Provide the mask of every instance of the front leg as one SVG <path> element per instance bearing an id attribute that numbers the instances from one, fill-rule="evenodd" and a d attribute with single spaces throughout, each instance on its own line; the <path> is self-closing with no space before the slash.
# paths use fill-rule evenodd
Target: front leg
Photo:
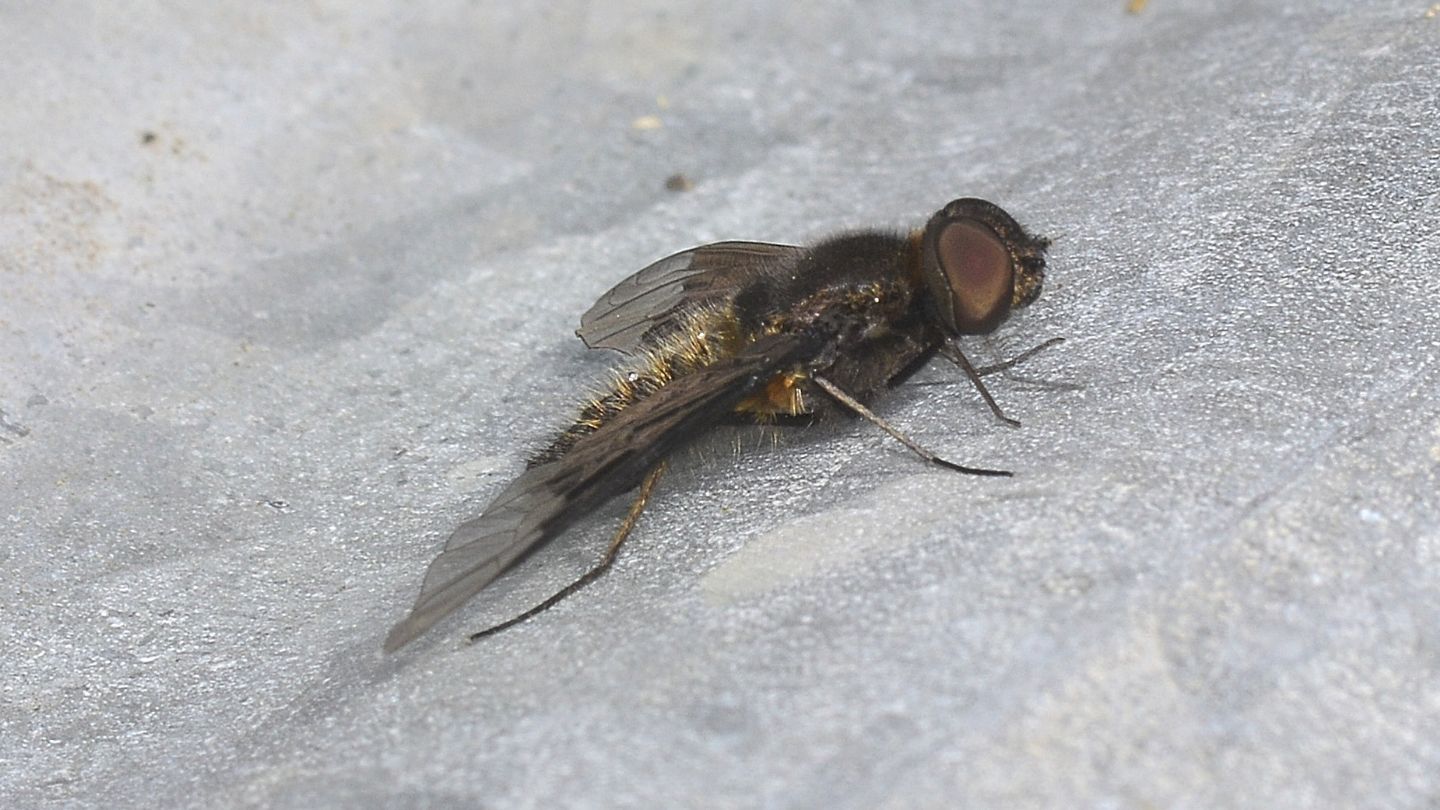
<path id="1" fill-rule="evenodd" d="M 1007 361 L 978 368 L 974 367 L 965 356 L 954 339 L 947 340 L 939 349 L 940 353 L 960 367 L 980 394 L 994 415 L 1005 424 L 1017 428 L 1021 426 L 1021 422 L 1005 415 L 981 379 L 982 376 L 1008 369 L 1034 356 L 1045 349 L 1063 342 L 1065 338 L 1053 338 Z"/>

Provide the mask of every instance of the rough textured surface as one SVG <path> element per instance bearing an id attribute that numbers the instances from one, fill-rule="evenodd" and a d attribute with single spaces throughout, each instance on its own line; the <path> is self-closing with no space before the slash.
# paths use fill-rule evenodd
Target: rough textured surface
<path id="1" fill-rule="evenodd" d="M 1440 786 L 1440 8 L 1409 1 L 1263 3 L 1156 0 L 1135 16 L 1120 3 L 914 2 L 879 14 L 871 4 L 458 3 L 392 3 L 107 7 L 38 3 L 0 9 L 0 65 L 11 91 L 0 104 L 0 587 L 0 803 L 7 807 L 702 806 L 714 807 L 1436 806 Z M 880 406 L 881 413 L 952 459 L 1016 469 L 1013 481 L 978 480 L 929 471 L 872 428 L 852 423 L 783 433 L 726 429 L 679 460 L 611 576 L 540 620 L 470 648 L 458 639 L 545 596 L 604 545 L 617 503 L 411 649 L 383 658 L 379 640 L 407 608 L 442 537 L 501 487 L 613 358 L 585 352 L 570 330 L 595 295 L 653 257 L 717 237 L 799 241 L 852 225 L 911 225 L 964 194 L 991 198 L 1057 240 L 1046 294 L 977 355 L 982 359 L 1068 336 L 1022 375 L 1083 385 L 1079 392 L 1005 379 L 992 388 L 1024 429 L 998 427 L 954 371 L 935 365 Z M 695 181 L 684 193 L 664 188 L 675 171 Z"/>

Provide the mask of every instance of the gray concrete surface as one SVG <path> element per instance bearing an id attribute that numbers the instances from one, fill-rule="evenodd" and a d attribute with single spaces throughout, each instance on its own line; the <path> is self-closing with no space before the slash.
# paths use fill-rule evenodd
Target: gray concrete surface
<path id="1" fill-rule="evenodd" d="M 0 805 L 7 807 L 1436 807 L 1440 782 L 1440 17 L 1425 1 L 1247 3 L 1155 0 L 1137 16 L 1114 3 L 975 2 L 898 4 L 432 3 L 134 5 L 22 3 L 0 7 L 0 351 L 0 585 Z M 461 637 L 546 595 L 602 547 L 622 505 L 613 505 L 414 647 L 387 658 L 378 649 L 447 533 L 501 487 L 614 358 L 585 351 L 570 331 L 596 294 L 656 256 L 718 237 L 795 241 L 858 225 L 911 226 L 953 196 L 991 198 L 1057 241 L 1045 295 L 976 355 L 1006 355 L 1058 334 L 1070 341 L 992 389 L 1024 429 L 998 427 L 955 372 L 936 364 L 880 405 L 882 414 L 952 459 L 1015 469 L 1009 482 L 932 473 L 863 423 L 781 433 L 727 428 L 680 458 L 611 576 L 539 620 L 474 647 Z M 685 193 L 663 187 L 675 171 L 695 181 Z"/>

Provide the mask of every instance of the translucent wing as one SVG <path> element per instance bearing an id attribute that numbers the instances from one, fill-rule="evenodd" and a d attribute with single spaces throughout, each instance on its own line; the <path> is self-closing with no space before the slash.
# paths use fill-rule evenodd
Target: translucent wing
<path id="1" fill-rule="evenodd" d="M 412 612 L 389 632 L 383 647 L 390 652 L 408 643 L 462 605 L 530 551 L 552 539 L 601 502 L 637 486 L 650 469 L 673 450 L 715 422 L 777 372 L 796 365 L 817 350 L 816 338 L 785 333 L 760 339 L 736 356 L 680 377 L 627 408 L 576 443 L 566 455 L 527 470 L 498 495 L 482 515 L 459 526 L 429 568 Z"/>
<path id="2" fill-rule="evenodd" d="M 756 242 L 728 241 L 693 248 L 657 261 L 624 280 L 602 296 L 582 317 L 577 334 L 590 348 L 608 348 L 628 353 L 645 344 L 652 344 L 679 327 L 679 316 L 695 307 L 730 301 L 753 280 L 762 275 L 792 272 L 807 249 L 800 247 Z"/>

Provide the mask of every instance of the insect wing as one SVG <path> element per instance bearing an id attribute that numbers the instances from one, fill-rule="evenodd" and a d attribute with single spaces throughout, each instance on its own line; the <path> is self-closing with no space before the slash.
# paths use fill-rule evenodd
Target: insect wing
<path id="1" fill-rule="evenodd" d="M 544 478 L 550 465 L 529 469 L 502 491 L 480 516 L 461 524 L 451 535 L 444 550 L 429 566 L 419 595 L 410 613 L 389 632 L 383 648 L 390 653 L 417 637 L 463 604 L 544 538 L 536 522 L 561 504 Z"/>
<path id="2" fill-rule="evenodd" d="M 796 333 L 763 337 L 737 355 L 684 375 L 627 407 L 556 460 L 529 469 L 503 490 L 482 514 L 457 528 L 430 567 L 411 613 L 390 631 L 383 646 L 390 652 L 411 641 L 458 608 L 534 548 L 555 537 L 600 503 L 637 486 L 648 472 L 668 454 L 716 422 L 773 375 L 806 359 L 817 350 L 816 340 Z"/>
<path id="3" fill-rule="evenodd" d="M 626 279 L 601 296 L 583 316 L 577 334 L 590 348 L 607 348 L 629 353 L 646 344 L 651 344 L 683 327 L 682 315 L 698 307 L 721 304 L 731 301 L 753 280 L 768 273 L 784 272 L 792 268 L 807 251 L 802 247 L 755 242 L 727 241 L 702 246 L 681 252 L 655 262 Z"/>

